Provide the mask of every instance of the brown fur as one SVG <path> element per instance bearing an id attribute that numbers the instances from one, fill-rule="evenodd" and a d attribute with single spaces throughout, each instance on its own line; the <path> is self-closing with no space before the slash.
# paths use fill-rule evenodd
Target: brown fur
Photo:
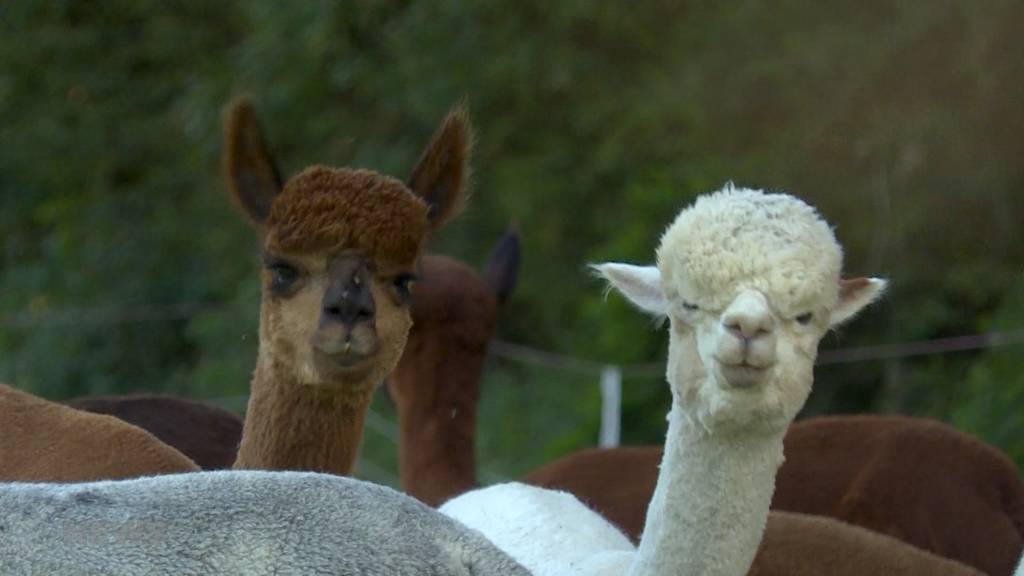
<path id="1" fill-rule="evenodd" d="M 1000 452 L 944 424 L 924 419 L 895 416 L 866 415 L 822 417 L 799 422 L 790 427 L 785 440 L 785 462 L 778 473 L 773 509 L 834 517 L 899 539 L 921 549 L 970 565 L 994 576 L 1010 575 L 1024 545 L 1024 531 L 1020 526 L 1020 511 L 1024 509 L 1024 484 L 1015 466 Z M 572 492 L 637 540 L 643 528 L 646 510 L 655 486 L 661 447 L 636 447 L 605 450 L 586 450 L 561 458 L 526 475 L 525 482 Z"/>
<path id="2" fill-rule="evenodd" d="M 236 457 L 242 429 L 242 420 L 235 413 L 199 402 L 165 395 L 137 394 L 137 395 L 89 397 L 79 398 L 66 403 L 73 408 L 92 413 L 109 415 L 139 427 L 152 434 L 158 439 L 183 453 L 204 470 L 213 470 L 230 468 Z"/>
<path id="3" fill-rule="evenodd" d="M 401 485 L 406 492 L 428 504 L 437 506 L 454 490 L 463 491 L 473 488 L 475 481 L 474 443 L 479 384 L 487 348 L 496 320 L 497 298 L 481 281 L 476 272 L 464 264 L 443 256 L 426 256 L 422 264 L 424 281 L 415 286 L 413 308 L 414 325 L 404 355 L 388 381 L 389 389 L 398 409 L 401 441 L 399 445 Z"/>
<path id="4" fill-rule="evenodd" d="M 394 292 L 393 279 L 411 272 L 429 229 L 437 229 L 464 201 L 471 128 L 461 106 L 447 116 L 413 171 L 407 188 L 397 180 L 368 171 L 313 167 L 299 173 L 281 188 L 271 175 L 276 171 L 250 103 L 243 100 L 228 106 L 224 153 L 238 155 L 224 161 L 229 192 L 260 229 L 265 254 L 286 259 L 304 278 L 286 294 L 272 290 L 275 274 L 272 269 L 264 269 L 260 327 L 260 348 L 236 468 L 311 470 L 346 475 L 351 471 L 361 439 L 363 423 L 374 390 L 395 367 L 403 350 L 412 321 L 408 303 Z M 372 295 L 372 315 L 341 329 L 324 302 L 336 258 L 364 259 L 375 276 L 368 287 Z M 347 334 L 365 359 L 348 368 L 325 368 L 311 344 L 328 334 Z"/>
<path id="5" fill-rule="evenodd" d="M 262 377 L 258 374 L 253 380 L 251 396 L 248 409 L 250 416 L 246 419 L 241 444 L 234 467 L 243 469 L 290 470 L 312 471 L 348 475 L 353 468 L 362 436 L 364 420 L 371 396 L 372 387 L 354 401 L 352 394 L 323 389 L 285 380 L 286 376 Z"/>
<path id="6" fill-rule="evenodd" d="M 195 471 L 199 468 L 182 454 L 141 429 L 110 416 L 87 413 L 31 395 L 4 385 L 0 385 L 0 481 L 77 482 L 131 478 L 149 475 Z"/>
<path id="7" fill-rule="evenodd" d="M 389 263 L 389 267 L 410 267 L 420 253 L 420 246 L 427 232 L 427 204 L 410 192 L 400 181 L 365 170 L 333 169 L 314 165 L 293 176 L 274 201 L 266 223 L 267 231 L 266 246 L 271 250 L 292 253 L 328 253 L 353 248 L 363 251 L 375 260 Z"/>
<path id="8" fill-rule="evenodd" d="M 436 132 L 414 168 L 407 183 L 412 190 L 423 190 L 429 188 L 430 192 L 422 194 L 430 207 L 430 219 L 433 230 L 439 229 L 460 214 L 469 199 L 469 194 L 462 192 L 469 188 L 470 172 L 469 156 L 473 145 L 473 136 L 467 107 L 464 103 L 453 108 Z"/>
<path id="9" fill-rule="evenodd" d="M 430 255 L 423 258 L 421 265 L 422 281 L 415 286 L 413 305 L 414 324 L 403 356 L 388 382 L 388 391 L 398 410 L 401 438 L 399 446 L 401 486 L 407 493 L 430 505 L 437 506 L 453 494 L 475 487 L 476 477 L 474 450 L 476 418 L 480 382 L 489 342 L 494 332 L 499 304 L 507 298 L 516 284 L 519 262 L 519 235 L 514 225 L 496 245 L 481 275 L 465 264 L 444 256 Z"/>
<path id="10" fill-rule="evenodd" d="M 764 536 L 748 576 L 872 576 L 984 576 L 981 572 L 957 562 L 937 556 L 895 539 L 826 517 L 774 511 L 769 514 Z"/>
<path id="11" fill-rule="evenodd" d="M 269 215 L 273 196 L 265 191 L 282 189 L 284 183 L 280 171 L 266 143 L 251 99 L 246 96 L 237 97 L 224 111 L 224 150 L 222 156 L 222 174 L 233 192 L 231 197 L 237 207 L 249 216 L 250 220 L 257 224 L 262 223 Z"/>

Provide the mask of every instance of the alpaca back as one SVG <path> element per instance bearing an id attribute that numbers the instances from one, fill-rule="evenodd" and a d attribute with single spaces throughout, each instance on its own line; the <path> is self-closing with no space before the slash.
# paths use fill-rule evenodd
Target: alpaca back
<path id="1" fill-rule="evenodd" d="M 358 576 L 371 574 L 412 575 L 521 575 L 529 573 L 479 535 L 418 502 L 391 489 L 348 478 L 313 473 L 248 471 L 198 473 L 76 485 L 0 484 L 0 573 L 12 576 L 35 574 L 64 575 L 100 574 L 114 576 L 228 574 L 264 575 L 311 574 Z"/>
<path id="2" fill-rule="evenodd" d="M 221 408 L 185 398 L 156 394 L 134 394 L 122 396 L 100 396 L 84 397 L 71 400 L 67 404 L 76 409 L 97 414 L 106 414 L 141 428 L 193 460 L 203 470 L 230 469 L 235 460 L 242 433 L 242 421 L 239 416 Z"/>
<path id="3" fill-rule="evenodd" d="M 463 494 L 442 505 L 438 510 L 480 532 L 536 575 L 581 576 L 621 575 L 626 573 L 635 554 L 635 548 L 619 530 L 568 493 L 513 482 L 494 485 Z"/>
<path id="4" fill-rule="evenodd" d="M 0 384 L 0 481 L 55 482 L 76 482 L 133 478 L 156 474 L 168 474 L 195 471 L 199 468 L 186 456 L 142 429 L 110 416 L 88 413 L 46 400 L 23 391 Z"/>

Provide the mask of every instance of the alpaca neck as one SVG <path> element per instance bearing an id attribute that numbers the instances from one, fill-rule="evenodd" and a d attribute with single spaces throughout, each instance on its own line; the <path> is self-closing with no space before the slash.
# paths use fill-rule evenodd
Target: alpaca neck
<path id="1" fill-rule="evenodd" d="M 295 376 L 273 361 L 259 361 L 253 380 L 239 451 L 234 469 L 294 470 L 324 472 L 339 475 L 349 475 L 353 468 L 362 436 L 363 425 L 374 387 L 362 382 L 340 383 L 327 387 L 302 384 Z M 364 391 L 354 395 L 351 390 Z"/>
<path id="2" fill-rule="evenodd" d="M 413 496 L 431 506 L 437 506 L 450 498 L 474 488 L 476 483 L 474 444 L 475 408 L 453 404 L 430 410 L 415 406 L 399 408 L 399 419 L 401 430 L 401 439 L 399 447 L 401 481 L 403 489 Z"/>
<path id="3" fill-rule="evenodd" d="M 655 491 L 648 509 L 645 527 L 636 556 L 629 572 L 630 576 L 666 576 L 670 575 L 737 576 L 746 574 L 752 562 L 763 534 L 778 468 L 781 463 L 784 431 L 765 433 L 746 432 L 714 435 L 688 420 L 675 401 L 669 416 L 669 425 L 664 453 Z"/>

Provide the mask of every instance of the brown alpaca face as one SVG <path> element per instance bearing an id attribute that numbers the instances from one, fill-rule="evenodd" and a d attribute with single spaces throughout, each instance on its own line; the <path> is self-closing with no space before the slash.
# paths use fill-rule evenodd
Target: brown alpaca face
<path id="1" fill-rule="evenodd" d="M 292 255 L 269 253 L 265 255 L 263 275 L 265 341 L 273 357 L 290 364 L 290 371 L 298 375 L 302 383 L 329 386 L 345 382 L 382 379 L 392 369 L 403 349 L 412 323 L 410 311 L 410 289 L 413 273 L 409 267 L 381 266 L 360 250 L 347 250 L 336 254 Z"/>
<path id="2" fill-rule="evenodd" d="M 242 99 L 227 107 L 224 171 L 232 197 L 257 227 L 262 238 L 263 255 L 260 358 L 291 374 L 302 384 L 369 389 L 382 382 L 401 356 L 411 324 L 409 290 L 421 248 L 428 233 L 451 219 L 465 201 L 470 127 L 461 107 L 449 114 L 422 155 L 406 184 L 375 172 L 312 166 L 284 182 L 267 148 L 250 102 Z"/>

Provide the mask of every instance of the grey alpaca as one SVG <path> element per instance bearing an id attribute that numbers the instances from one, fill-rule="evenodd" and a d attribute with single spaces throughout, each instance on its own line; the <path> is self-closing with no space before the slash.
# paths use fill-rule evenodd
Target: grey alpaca
<path id="1" fill-rule="evenodd" d="M 5 576 L 266 575 L 410 576 L 419 575 L 526 576 L 530 573 L 480 535 L 417 501 L 392 489 L 357 480 L 322 474 L 294 472 L 220 471 L 79 484 L 0 483 L 0 573 Z"/>

